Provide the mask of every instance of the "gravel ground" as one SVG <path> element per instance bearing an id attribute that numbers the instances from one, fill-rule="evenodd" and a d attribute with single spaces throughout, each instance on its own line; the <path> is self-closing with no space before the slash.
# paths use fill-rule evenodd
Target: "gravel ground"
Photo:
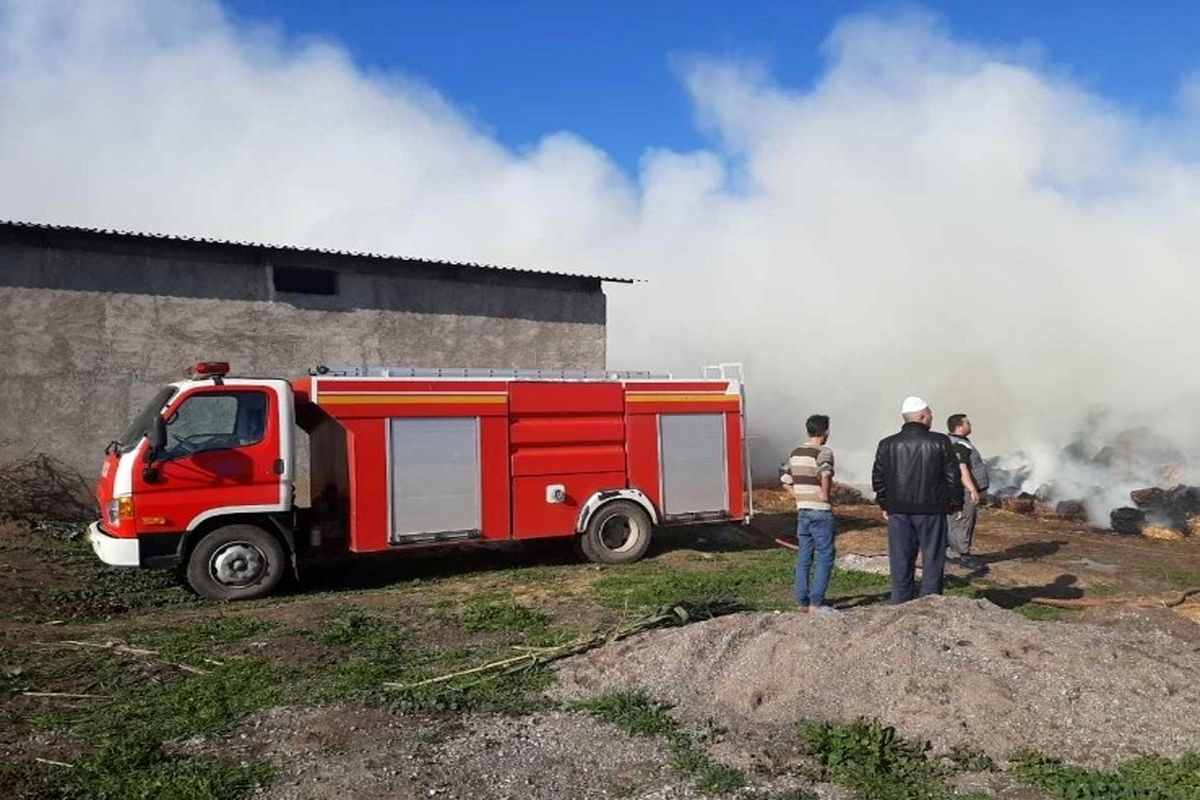
<path id="1" fill-rule="evenodd" d="M 668 756 L 654 741 L 634 738 L 583 715 L 559 713 L 539 714 L 520 718 L 479 715 L 451 718 L 420 717 L 367 708 L 343 706 L 323 709 L 278 708 L 252 717 L 230 736 L 217 742 L 196 740 L 184 747 L 185 752 L 218 754 L 226 758 L 266 758 L 280 770 L 277 779 L 258 796 L 272 800 L 333 800 L 337 798 L 511 798 L 612 797 L 635 798 L 693 798 L 685 784 L 667 771 Z"/>
<path id="2" fill-rule="evenodd" d="M 871 607 L 825 617 L 797 613 L 739 614 L 672 630 L 656 631 L 561 663 L 554 696 L 571 700 L 617 689 L 642 688 L 654 697 L 675 703 L 677 716 L 695 720 L 710 719 L 753 738 L 785 733 L 800 719 L 847 721 L 862 717 L 879 719 L 911 737 L 930 740 L 938 751 L 961 746 L 983 751 L 999 760 L 1028 747 L 1082 765 L 1101 767 L 1144 754 L 1178 755 L 1200 746 L 1200 629 L 1177 617 L 1162 626 L 1155 614 L 1134 612 L 1109 616 L 1099 624 L 1075 622 L 1032 622 L 984 601 L 950 597 L 930 597 L 902 607 Z"/>
<path id="3" fill-rule="evenodd" d="M 275 781 L 255 796 L 275 800 L 333 800 L 337 798 L 463 798 L 485 798 L 497 800 L 561 800 L 565 798 L 623 798 L 627 800 L 702 800 L 708 796 L 693 790 L 688 779 L 670 770 L 670 754 L 659 740 L 632 736 L 580 713 L 554 712 L 518 717 L 471 715 L 456 717 L 426 717 L 353 706 L 318 709 L 278 708 L 251 717 L 230 735 L 215 740 L 193 739 L 177 748 L 183 754 L 220 756 L 232 760 L 267 759 L 280 771 Z M 820 800 L 851 800 L 847 790 L 828 784 L 813 785 L 797 775 L 753 776 L 752 788 L 778 798 L 797 788 L 814 791 Z M 752 769 L 759 754 L 746 752 L 737 742 L 724 742 L 712 749 L 713 757 Z"/>

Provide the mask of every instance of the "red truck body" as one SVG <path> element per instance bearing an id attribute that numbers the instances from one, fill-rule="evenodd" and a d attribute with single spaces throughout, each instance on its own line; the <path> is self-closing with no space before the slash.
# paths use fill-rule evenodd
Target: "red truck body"
<path id="1" fill-rule="evenodd" d="M 691 380 L 610 375 L 574 377 L 515 372 L 506 376 L 463 370 L 431 375 L 408 370 L 321 372 L 291 381 L 224 377 L 225 364 L 197 365 L 193 379 L 166 386 L 108 450 L 97 492 L 103 515 L 89 532 L 98 557 L 111 564 L 151 567 L 186 565 L 189 581 L 203 595 L 226 599 L 257 596 L 273 588 L 288 562 L 314 551 L 346 550 L 363 553 L 461 543 L 578 537 L 583 553 L 594 560 L 617 564 L 642 556 L 653 525 L 748 518 L 748 489 L 741 376 Z M 294 507 L 298 430 L 308 434 L 311 510 Z"/>

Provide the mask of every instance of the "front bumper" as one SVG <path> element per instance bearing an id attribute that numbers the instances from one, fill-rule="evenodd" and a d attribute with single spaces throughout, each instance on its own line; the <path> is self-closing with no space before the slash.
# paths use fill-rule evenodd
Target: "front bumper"
<path id="1" fill-rule="evenodd" d="M 88 538 L 98 558 L 105 563 L 114 566 L 140 567 L 139 542 L 137 538 L 120 538 L 109 535 L 102 529 L 99 522 L 93 522 L 88 529 Z"/>

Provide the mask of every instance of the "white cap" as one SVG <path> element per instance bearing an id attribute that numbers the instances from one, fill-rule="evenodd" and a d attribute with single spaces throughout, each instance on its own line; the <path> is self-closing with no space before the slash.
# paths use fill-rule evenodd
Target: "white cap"
<path id="1" fill-rule="evenodd" d="M 915 396 L 910 396 L 904 399 L 901 408 L 901 414 L 910 414 L 919 412 L 928 408 L 928 404 L 922 398 Z"/>

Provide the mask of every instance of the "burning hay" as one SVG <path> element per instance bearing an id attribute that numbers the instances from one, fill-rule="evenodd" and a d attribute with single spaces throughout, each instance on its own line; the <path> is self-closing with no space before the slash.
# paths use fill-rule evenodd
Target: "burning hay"
<path id="1" fill-rule="evenodd" d="M 1133 505 L 1102 507 L 1106 518 L 1098 515 L 1097 504 L 1107 495 L 1097 490 L 1086 497 L 1064 497 L 1065 487 L 1054 484 L 1041 484 L 1034 493 L 1024 488 L 1030 484 L 1032 472 L 1015 455 L 989 461 L 989 469 L 996 477 L 993 490 L 986 498 L 986 503 L 992 507 L 1015 513 L 1078 520 L 1089 520 L 1098 527 L 1106 527 L 1116 533 L 1163 540 L 1178 540 L 1200 532 L 1200 486 L 1179 484 L 1166 488 L 1155 486 L 1134 489 L 1128 493 Z M 1165 475 L 1177 475 L 1180 471 L 1164 469 L 1159 472 Z"/>
<path id="2" fill-rule="evenodd" d="M 1111 523 L 1113 530 L 1120 533 L 1137 534 L 1153 539 L 1178 540 L 1195 533 L 1200 527 L 1200 487 L 1178 485 L 1167 489 L 1152 487 L 1135 490 L 1129 494 L 1135 507 L 1124 507 L 1113 510 L 1111 514 Z"/>

